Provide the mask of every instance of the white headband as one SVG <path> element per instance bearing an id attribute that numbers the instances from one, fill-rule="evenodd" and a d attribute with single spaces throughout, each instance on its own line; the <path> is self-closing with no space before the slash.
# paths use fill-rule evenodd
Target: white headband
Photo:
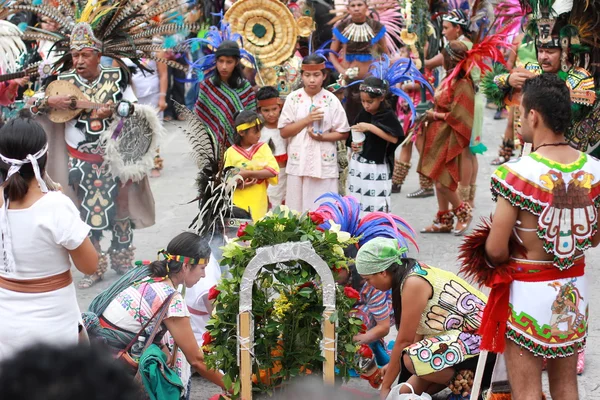
<path id="1" fill-rule="evenodd" d="M 4 156 L 0 153 L 0 160 L 9 165 L 10 165 L 7 176 L 6 180 L 8 180 L 11 176 L 20 171 L 21 168 L 24 164 L 31 163 L 37 181 L 43 193 L 49 192 L 46 184 L 42 178 L 37 160 L 46 154 L 48 150 L 48 143 L 46 143 L 43 148 L 33 155 L 28 154 L 25 159 L 21 160 L 12 159 Z"/>
<path id="2" fill-rule="evenodd" d="M 42 149 L 33 155 L 29 154 L 22 160 L 11 159 L 0 154 L 0 160 L 10 166 L 6 180 L 16 173 L 20 171 L 21 167 L 25 164 L 31 163 L 37 181 L 42 192 L 44 193 L 48 192 L 47 186 L 42 178 L 37 160 L 46 154 L 48 150 L 48 143 L 46 143 Z M 3 207 L 0 207 L 0 227 L 2 243 L 2 255 L 4 263 L 4 268 L 5 272 L 14 272 L 15 268 L 15 264 L 14 257 L 12 253 L 12 243 L 10 230 L 7 213 L 9 200 L 4 201 Z"/>

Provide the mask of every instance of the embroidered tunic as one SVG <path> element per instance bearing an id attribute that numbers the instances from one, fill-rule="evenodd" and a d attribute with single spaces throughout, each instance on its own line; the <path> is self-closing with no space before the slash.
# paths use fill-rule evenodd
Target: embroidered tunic
<path id="1" fill-rule="evenodd" d="M 587 333 L 588 297 L 584 267 L 585 263 L 581 252 L 591 247 L 591 241 L 597 230 L 598 207 L 600 203 L 600 161 L 584 153 L 573 163 L 563 164 L 552 161 L 535 153 L 504 164 L 496 169 L 491 180 L 493 198 L 502 197 L 521 210 L 527 211 L 538 217 L 537 235 L 542 240 L 545 251 L 554 255 L 554 260 L 547 262 L 531 260 L 511 259 L 511 266 L 516 274 L 526 275 L 522 278 L 516 278 L 510 285 L 509 315 L 507 326 L 506 337 L 537 355 L 551 358 L 569 356 L 583 349 Z M 550 279 L 533 279 L 530 274 L 543 274 Z"/>
<path id="2" fill-rule="evenodd" d="M 480 336 L 476 333 L 480 325 L 482 314 L 488 297 L 451 272 L 419 263 L 413 269 L 406 277 L 417 276 L 427 281 L 431 286 L 432 294 L 422 314 L 417 330 L 417 335 L 423 335 L 424 339 L 411 345 L 404 349 L 411 359 L 417 376 L 426 375 L 450 367 L 454 367 L 463 362 L 479 355 Z"/>
<path id="3" fill-rule="evenodd" d="M 313 140 L 308 134 L 306 127 L 288 141 L 288 163 L 286 167 L 286 174 L 291 175 L 324 179 L 329 178 L 338 178 L 339 174 L 337 160 L 337 153 L 336 142 L 321 142 Z M 323 89 L 313 97 L 308 96 L 302 88 L 291 93 L 284 104 L 278 124 L 279 129 L 304 118 L 310 113 L 311 107 L 318 107 L 325 113 L 322 122 L 322 131 L 346 133 L 350 130 L 345 112 L 340 102 L 335 95 Z"/>
<path id="4" fill-rule="evenodd" d="M 578 67 L 572 67 L 569 71 L 565 72 L 561 70 L 557 74 L 566 84 L 571 91 L 572 126 L 567 133 L 567 139 L 574 148 L 596 156 L 600 155 L 600 100 L 594 101 L 589 99 L 595 99 L 595 86 L 593 76 L 585 69 Z M 494 87 L 488 89 L 494 91 L 498 90 L 510 96 L 512 89 L 508 82 L 509 73 L 503 73 L 494 77 Z M 537 63 L 528 63 L 523 67 L 527 70 L 537 75 L 543 73 L 541 66 Z M 520 125 L 520 121 L 515 117 L 515 124 Z"/>

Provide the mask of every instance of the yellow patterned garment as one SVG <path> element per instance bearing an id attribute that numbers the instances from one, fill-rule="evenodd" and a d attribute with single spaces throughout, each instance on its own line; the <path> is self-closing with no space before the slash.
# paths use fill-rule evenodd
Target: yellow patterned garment
<path id="1" fill-rule="evenodd" d="M 417 335 L 423 335 L 424 339 L 403 349 L 410 357 L 418 376 L 426 375 L 449 367 L 453 367 L 468 359 L 479 355 L 479 346 L 482 338 L 476 333 L 480 325 L 484 307 L 487 301 L 487 297 L 455 274 L 447 271 L 420 263 L 416 265 L 406 277 L 417 276 L 426 280 L 431 286 L 433 293 L 422 315 L 417 331 Z"/>
<path id="2" fill-rule="evenodd" d="M 266 213 L 268 209 L 267 189 L 269 184 L 274 185 L 278 183 L 279 166 L 267 143 L 259 143 L 246 150 L 236 145 L 231 146 L 225 153 L 225 167 L 231 166 L 246 170 L 257 171 L 266 169 L 274 173 L 275 177 L 260 181 L 255 184 L 244 188 L 240 187 L 235 190 L 233 198 L 234 205 L 250 212 L 254 221 L 261 219 Z"/>

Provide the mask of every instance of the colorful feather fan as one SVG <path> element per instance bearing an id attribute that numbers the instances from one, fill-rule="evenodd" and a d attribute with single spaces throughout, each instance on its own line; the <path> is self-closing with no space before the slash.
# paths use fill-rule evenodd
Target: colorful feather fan
<path id="1" fill-rule="evenodd" d="M 497 27 L 501 27 L 509 38 L 511 39 L 518 35 L 526 24 L 527 19 L 527 15 L 523 10 L 518 0 L 503 0 L 496 5 L 495 12 L 495 17 L 493 25 Z"/>
<path id="2" fill-rule="evenodd" d="M 473 229 L 471 233 L 465 236 L 462 243 L 459 248 L 459 253 L 458 258 L 461 263 L 460 273 L 480 286 L 489 286 L 495 275 L 502 274 L 510 274 L 505 266 L 499 266 L 491 267 L 486 260 L 486 256 L 485 245 L 491 230 L 491 218 L 482 218 L 480 223 Z M 526 249 L 512 235 L 509 244 L 509 251 L 512 255 L 514 251 L 525 257 L 526 255 Z"/>
<path id="3" fill-rule="evenodd" d="M 347 232 L 353 237 L 358 238 L 358 245 L 359 247 L 376 237 L 384 237 L 397 239 L 401 246 L 408 247 L 408 242 L 411 242 L 418 251 L 418 246 L 415 240 L 415 231 L 405 220 L 398 216 L 382 212 L 372 212 L 367 214 L 361 218 L 360 204 L 357 199 L 351 196 L 343 196 L 330 192 L 318 197 L 317 202 L 324 199 L 331 199 L 320 204 L 315 212 L 323 214 L 327 221 L 320 225 L 323 230 L 328 230 L 332 227 L 332 222 L 341 226 L 341 230 Z"/>
<path id="4" fill-rule="evenodd" d="M 97 39 L 102 42 L 102 53 L 118 62 L 122 69 L 128 73 L 129 70 L 121 59 L 129 58 L 139 69 L 150 72 L 140 61 L 141 58 L 151 59 L 182 70 L 187 70 L 186 66 L 157 56 L 156 53 L 164 48 L 153 43 L 155 36 L 168 36 L 183 32 L 195 32 L 201 27 L 197 24 L 187 24 L 160 18 L 163 14 L 182 13 L 187 7 L 187 0 L 136 0 L 104 1 L 90 0 L 85 1 L 73 0 L 57 0 L 55 5 L 51 6 L 35 0 L 19 0 L 6 6 L 9 12 L 29 12 L 46 18 L 57 23 L 60 29 L 56 32 L 49 32 L 38 28 L 28 27 L 25 37 L 47 40 L 54 43 L 54 51 L 62 55 L 55 64 L 55 69 L 64 69 L 70 66 L 71 58 L 69 50 L 71 32 L 77 22 L 86 22 L 91 26 Z"/>
<path id="5" fill-rule="evenodd" d="M 495 63 L 492 68 L 492 70 L 484 74 L 481 81 L 480 85 L 480 89 L 486 97 L 488 101 L 500 107 L 505 107 L 505 92 L 498 89 L 498 87 L 494 81 L 494 78 L 498 75 L 503 74 L 509 72 L 504 65 L 499 63 Z"/>

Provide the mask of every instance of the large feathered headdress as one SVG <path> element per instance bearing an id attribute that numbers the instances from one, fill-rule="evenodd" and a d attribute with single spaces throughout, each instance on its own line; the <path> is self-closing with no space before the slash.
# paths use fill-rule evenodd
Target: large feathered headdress
<path id="1" fill-rule="evenodd" d="M 22 33 L 17 26 L 7 21 L 0 20 L 0 73 L 11 73 L 16 72 L 19 67 L 19 61 L 21 57 L 26 51 L 26 47 L 22 40 Z"/>
<path id="2" fill-rule="evenodd" d="M 54 50 L 62 55 L 54 65 L 58 70 L 69 66 L 71 60 L 70 49 L 92 48 L 117 61 L 123 69 L 128 70 L 121 58 L 128 58 L 139 68 L 147 71 L 140 61 L 141 58 L 147 58 L 167 64 L 172 67 L 185 70 L 187 68 L 178 63 L 156 56 L 155 52 L 163 50 L 163 45 L 153 43 L 153 37 L 170 35 L 183 31 L 197 31 L 200 25 L 175 22 L 161 18 L 164 14 L 185 9 L 187 0 L 121 0 L 117 1 L 97 0 L 80 1 L 76 0 L 56 0 L 56 6 L 52 6 L 36 0 L 18 0 L 8 7 L 12 11 L 21 11 L 30 12 L 46 18 L 58 24 L 59 32 L 51 32 L 29 26 L 25 33 L 26 38 L 32 40 L 46 40 L 54 43 Z"/>
<path id="3" fill-rule="evenodd" d="M 228 41 L 237 43 L 239 47 L 239 57 L 246 65 L 255 65 L 255 60 L 253 55 L 243 49 L 243 39 L 241 35 L 237 33 L 233 33 L 229 24 L 224 21 L 222 13 L 220 15 L 221 18 L 219 26 L 211 26 L 207 31 L 205 37 L 189 39 L 182 44 L 191 48 L 193 55 L 199 47 L 205 52 L 198 60 L 188 60 L 190 67 L 201 73 L 199 79 L 212 74 L 216 71 L 216 60 L 218 56 L 217 50 L 223 42 Z"/>
<path id="4" fill-rule="evenodd" d="M 428 81 L 416 67 L 410 58 L 401 58 L 392 63 L 387 55 L 383 55 L 380 60 L 372 63 L 369 69 L 369 75 L 383 80 L 385 85 L 385 89 L 368 87 L 363 81 L 357 81 L 360 85 L 360 90 L 373 93 L 380 96 L 390 93 L 395 95 L 404 100 L 409 106 L 411 110 L 411 123 L 414 123 L 416 112 L 414 107 L 413 100 L 407 93 L 402 90 L 399 86 L 407 82 L 415 82 L 422 85 L 433 94 L 434 90 Z"/>
<path id="5" fill-rule="evenodd" d="M 362 246 L 373 238 L 380 237 L 392 238 L 397 240 L 401 246 L 408 247 L 408 242 L 412 243 L 418 251 L 418 246 L 415 240 L 415 231 L 405 220 L 398 216 L 392 214 L 381 212 L 373 212 L 367 213 L 364 217 L 360 218 L 360 204 L 357 199 L 351 196 L 341 196 L 333 192 L 329 192 L 319 197 L 317 201 L 324 199 L 331 199 L 332 201 L 323 202 L 314 212 L 320 213 L 325 221 L 319 226 L 325 230 L 329 230 L 332 226 L 332 222 L 340 226 L 340 230 L 348 233 L 353 237 L 358 238 L 358 246 Z"/>

